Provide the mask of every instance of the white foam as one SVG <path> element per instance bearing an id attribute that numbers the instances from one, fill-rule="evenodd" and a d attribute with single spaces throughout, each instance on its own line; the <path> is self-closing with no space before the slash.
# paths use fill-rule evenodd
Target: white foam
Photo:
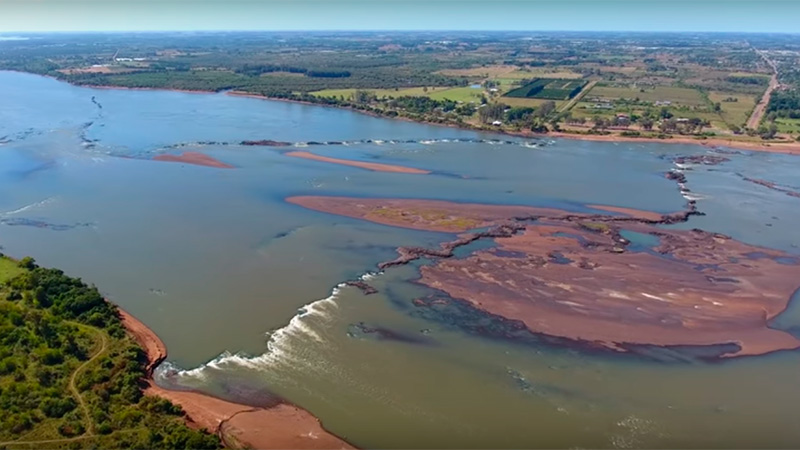
<path id="1" fill-rule="evenodd" d="M 169 370 L 173 372 L 172 376 L 183 377 L 199 380 L 204 380 L 207 376 L 207 370 L 222 370 L 238 367 L 259 370 L 267 369 L 279 364 L 299 364 L 297 360 L 306 358 L 291 358 L 297 354 L 291 350 L 295 342 L 302 341 L 303 345 L 308 345 L 309 338 L 318 344 L 325 345 L 325 340 L 318 330 L 320 321 L 326 322 L 331 320 L 332 310 L 338 308 L 337 300 L 346 283 L 340 283 L 333 288 L 329 296 L 309 303 L 299 308 L 296 313 L 286 325 L 267 334 L 268 338 L 266 352 L 257 356 L 251 356 L 241 353 L 234 354 L 226 351 L 207 363 L 196 368 L 188 370 L 179 370 L 172 365 L 164 366 Z M 373 278 L 381 273 L 368 272 L 358 277 L 364 281 Z M 314 363 L 311 361 L 301 361 L 305 363 Z"/>
<path id="2" fill-rule="evenodd" d="M 384 273 L 382 272 L 367 272 L 358 278 L 362 281 L 368 281 Z"/>
<path id="3" fill-rule="evenodd" d="M 7 216 L 14 215 L 20 213 L 39 207 L 44 206 L 55 201 L 57 199 L 54 197 L 49 197 L 49 198 L 22 207 L 15 210 L 9 211 L 4 213 L 0 213 L 0 216 Z"/>
<path id="4" fill-rule="evenodd" d="M 706 198 L 706 197 L 701 195 L 695 194 L 685 193 L 685 191 L 682 195 L 686 200 L 693 201 L 702 200 Z"/>

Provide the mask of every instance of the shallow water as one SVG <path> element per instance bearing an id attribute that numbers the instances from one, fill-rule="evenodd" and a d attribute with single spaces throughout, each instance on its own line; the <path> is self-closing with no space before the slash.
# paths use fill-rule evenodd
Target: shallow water
<path id="1" fill-rule="evenodd" d="M 558 140 L 526 140 L 368 117 L 348 111 L 211 94 L 85 89 L 30 75 L 0 72 L 0 239 L 3 251 L 15 256 L 33 255 L 41 264 L 56 266 L 99 286 L 106 295 L 156 330 L 170 349 L 169 367 L 188 369 L 170 382 L 237 400 L 246 392 L 267 390 L 311 410 L 332 431 L 363 447 L 797 447 L 800 433 L 794 423 L 800 392 L 796 385 L 797 351 L 708 363 L 696 349 L 639 348 L 636 355 L 593 352 L 550 344 L 530 334 L 504 338 L 507 324 L 462 305 L 440 309 L 416 308 L 410 302 L 431 292 L 415 283 L 418 264 L 392 269 L 369 280 L 381 293 L 364 297 L 356 288 L 334 286 L 376 270 L 377 263 L 394 257 L 397 245 L 436 245 L 450 235 L 398 229 L 310 211 L 284 202 L 285 196 L 310 194 L 443 199 L 456 201 L 546 206 L 588 212 L 587 204 L 604 204 L 665 212 L 681 210 L 687 201 L 663 173 L 673 167 L 670 156 L 709 152 L 705 147 L 643 143 L 622 144 Z M 707 215 L 676 226 L 723 232 L 743 241 L 800 254 L 800 200 L 745 181 L 738 174 L 793 185 L 799 157 L 744 152 L 717 166 L 697 166 L 686 170 L 688 194 Z M 282 149 L 234 145 L 246 139 L 271 139 L 291 142 L 348 141 L 348 145 L 309 146 L 305 149 L 326 156 L 420 167 L 434 172 L 428 176 L 374 172 L 281 155 Z M 238 167 L 227 170 L 148 160 L 157 153 L 197 150 Z M 800 317 L 793 308 L 773 323 L 781 329 L 800 329 Z M 492 244 L 480 242 L 459 250 L 460 255 Z M 650 245 L 645 237 L 637 236 L 634 243 Z"/>

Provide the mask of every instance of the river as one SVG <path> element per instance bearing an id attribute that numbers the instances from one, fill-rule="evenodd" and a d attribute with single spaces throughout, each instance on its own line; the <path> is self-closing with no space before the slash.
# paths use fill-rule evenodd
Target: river
<path id="1" fill-rule="evenodd" d="M 667 213 L 683 209 L 686 199 L 663 173 L 675 167 L 672 156 L 708 154 L 703 146 L 515 138 L 376 118 L 344 110 L 215 94 L 81 88 L 34 75 L 0 71 L 0 246 L 14 257 L 33 256 L 40 264 L 57 267 L 98 286 L 103 293 L 151 327 L 166 342 L 171 356 L 161 371 L 180 371 L 170 382 L 230 399 L 282 397 L 318 415 L 327 429 L 364 448 L 654 447 L 797 447 L 800 431 L 794 422 L 800 394 L 797 384 L 798 351 L 710 362 L 695 351 L 656 349 L 636 355 L 565 348 L 530 339 L 504 339 L 502 333 L 480 332 L 504 325 L 467 306 L 422 312 L 410 302 L 428 291 L 414 281 L 422 262 L 377 273 L 375 264 L 393 258 L 399 245 L 435 246 L 452 235 L 395 228 L 307 210 L 283 200 L 296 194 L 439 199 L 466 202 L 546 206 L 580 212 L 589 204 L 605 204 Z M 686 170 L 691 197 L 705 214 L 673 227 L 703 229 L 727 234 L 745 242 L 800 255 L 800 199 L 746 181 L 743 177 L 769 180 L 797 191 L 798 156 L 736 151 L 726 163 Z M 237 145 L 252 138 L 285 141 L 325 156 L 415 167 L 433 171 L 430 175 L 376 172 L 286 156 L 277 148 Z M 199 151 L 237 167 L 225 169 L 151 160 L 156 154 Z M 380 292 L 369 296 L 339 282 L 366 276 Z M 774 323 L 783 329 L 800 330 L 800 318 L 792 307 Z M 480 241 L 458 251 L 462 254 L 493 244 Z"/>

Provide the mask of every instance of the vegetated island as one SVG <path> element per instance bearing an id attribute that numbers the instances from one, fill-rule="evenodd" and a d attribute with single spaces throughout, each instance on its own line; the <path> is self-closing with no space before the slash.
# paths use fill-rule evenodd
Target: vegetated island
<path id="1" fill-rule="evenodd" d="M 96 289 L 58 270 L 38 267 L 30 257 L 16 261 L 0 254 L 0 447 L 9 449 L 39 447 L 56 448 L 137 448 L 172 449 L 216 449 L 222 446 L 256 448 L 353 448 L 348 444 L 326 432 L 309 412 L 285 403 L 265 408 L 235 404 L 194 392 L 169 391 L 156 386 L 151 379 L 153 368 L 166 357 L 166 348 L 154 333 L 140 322 L 104 299 Z"/>
<path id="2" fill-rule="evenodd" d="M 430 200 L 329 197 L 291 197 L 286 200 L 311 209 L 406 228 L 460 233 L 454 241 L 442 243 L 439 249 L 400 247 L 398 258 L 378 265 L 383 269 L 421 258 L 439 258 L 434 264 L 421 267 L 420 283 L 445 293 L 440 297 L 416 299 L 415 306 L 424 307 L 455 300 L 467 302 L 477 309 L 521 323 L 532 332 L 625 351 L 626 345 L 687 346 L 736 345 L 736 349 L 723 356 L 755 355 L 800 347 L 800 340 L 786 332 L 770 328 L 768 323 L 785 309 L 800 283 L 800 258 L 778 251 L 745 244 L 724 235 L 700 230 L 667 230 L 655 225 L 681 222 L 697 212 L 692 202 L 686 211 L 654 217 L 653 213 L 628 210 L 616 215 L 572 213 L 545 208 L 454 203 Z M 476 251 L 464 258 L 453 258 L 453 249 L 481 238 L 495 238 L 496 248 Z M 485 231 L 468 231 L 488 227 Z"/>

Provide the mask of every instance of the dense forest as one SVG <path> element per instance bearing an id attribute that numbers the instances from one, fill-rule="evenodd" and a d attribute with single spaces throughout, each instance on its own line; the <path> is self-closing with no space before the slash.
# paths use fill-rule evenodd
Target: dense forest
<path id="1" fill-rule="evenodd" d="M 142 349 L 125 333 L 115 306 L 105 301 L 97 289 L 65 274 L 60 270 L 38 267 L 30 257 L 16 262 L 0 254 L 0 448 L 14 449 L 46 446 L 50 448 L 112 448 L 213 449 L 222 447 L 217 436 L 188 428 L 184 423 L 182 409 L 165 400 L 143 395 L 146 358 Z"/>

